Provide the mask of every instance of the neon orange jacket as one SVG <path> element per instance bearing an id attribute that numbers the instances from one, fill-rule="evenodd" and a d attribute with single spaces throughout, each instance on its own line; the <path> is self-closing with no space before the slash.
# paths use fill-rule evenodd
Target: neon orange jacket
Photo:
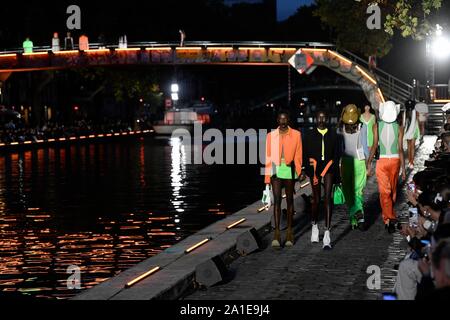
<path id="1" fill-rule="evenodd" d="M 279 166 L 281 163 L 281 157 L 282 149 L 284 152 L 284 158 L 287 165 L 294 161 L 296 172 L 300 177 L 302 165 L 302 144 L 301 133 L 298 131 L 289 127 L 289 131 L 285 134 L 279 134 L 279 128 L 268 133 L 266 141 L 266 153 L 265 176 L 265 183 L 269 185 L 271 176 L 273 175 L 272 166 L 274 164 Z"/>

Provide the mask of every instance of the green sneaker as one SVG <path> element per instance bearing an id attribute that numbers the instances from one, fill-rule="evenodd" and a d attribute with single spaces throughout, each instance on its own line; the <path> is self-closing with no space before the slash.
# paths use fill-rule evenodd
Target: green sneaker
<path id="1" fill-rule="evenodd" d="M 358 211 L 357 215 L 356 213 L 356 218 L 358 226 L 358 230 L 359 229 L 362 231 L 366 230 L 365 229 L 365 224 L 364 213 L 360 211 Z"/>
<path id="2" fill-rule="evenodd" d="M 352 230 L 354 230 L 358 228 L 358 221 L 356 217 L 355 216 L 351 216 L 353 217 L 350 217 L 350 222 Z"/>

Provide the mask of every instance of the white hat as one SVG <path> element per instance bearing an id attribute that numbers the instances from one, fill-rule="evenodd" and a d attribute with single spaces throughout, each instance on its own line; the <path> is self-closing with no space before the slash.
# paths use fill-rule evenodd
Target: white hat
<path id="1" fill-rule="evenodd" d="M 429 108 L 427 104 L 422 102 L 420 102 L 415 105 L 415 110 L 420 113 L 427 113 L 429 112 Z"/>
<path id="2" fill-rule="evenodd" d="M 386 101 L 385 103 L 381 103 L 380 105 L 379 112 L 380 118 L 385 122 L 390 123 L 395 122 L 400 112 L 400 104 L 396 104 L 392 101 Z"/>
<path id="3" fill-rule="evenodd" d="M 450 110 L 450 103 L 445 104 L 442 108 L 442 111 L 444 112 L 448 112 L 446 111 Z"/>

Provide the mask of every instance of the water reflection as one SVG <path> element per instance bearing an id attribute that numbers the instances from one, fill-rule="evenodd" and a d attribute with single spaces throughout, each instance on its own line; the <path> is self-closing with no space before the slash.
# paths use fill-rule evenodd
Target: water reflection
<path id="1" fill-rule="evenodd" d="M 257 166 L 212 166 L 186 165 L 186 151 L 179 140 L 148 138 L 142 140 L 131 138 L 127 140 L 105 143 L 73 145 L 65 147 L 43 149 L 0 155 L 0 289 L 3 293 L 14 292 L 37 297 L 65 299 L 77 294 L 80 290 L 67 290 L 67 268 L 71 265 L 78 265 L 81 271 L 82 289 L 89 288 L 151 256 L 159 253 L 190 234 L 254 201 L 259 197 L 261 181 Z M 240 181 L 236 188 L 226 189 L 229 181 Z"/>

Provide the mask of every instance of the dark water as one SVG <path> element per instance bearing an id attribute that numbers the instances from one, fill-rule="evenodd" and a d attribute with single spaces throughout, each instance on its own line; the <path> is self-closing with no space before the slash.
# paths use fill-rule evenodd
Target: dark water
<path id="1" fill-rule="evenodd" d="M 21 294 L 36 297 L 67 299 L 81 291 L 67 289 L 67 268 L 71 265 L 79 266 L 81 270 L 82 289 L 89 288 L 151 256 L 164 250 L 187 236 L 257 200 L 261 194 L 263 182 L 258 165 L 196 165 L 186 164 L 186 154 L 177 142 L 169 138 L 148 137 L 144 138 L 125 138 L 120 141 L 40 149 L 0 155 L 0 290 L 3 295 Z"/>

